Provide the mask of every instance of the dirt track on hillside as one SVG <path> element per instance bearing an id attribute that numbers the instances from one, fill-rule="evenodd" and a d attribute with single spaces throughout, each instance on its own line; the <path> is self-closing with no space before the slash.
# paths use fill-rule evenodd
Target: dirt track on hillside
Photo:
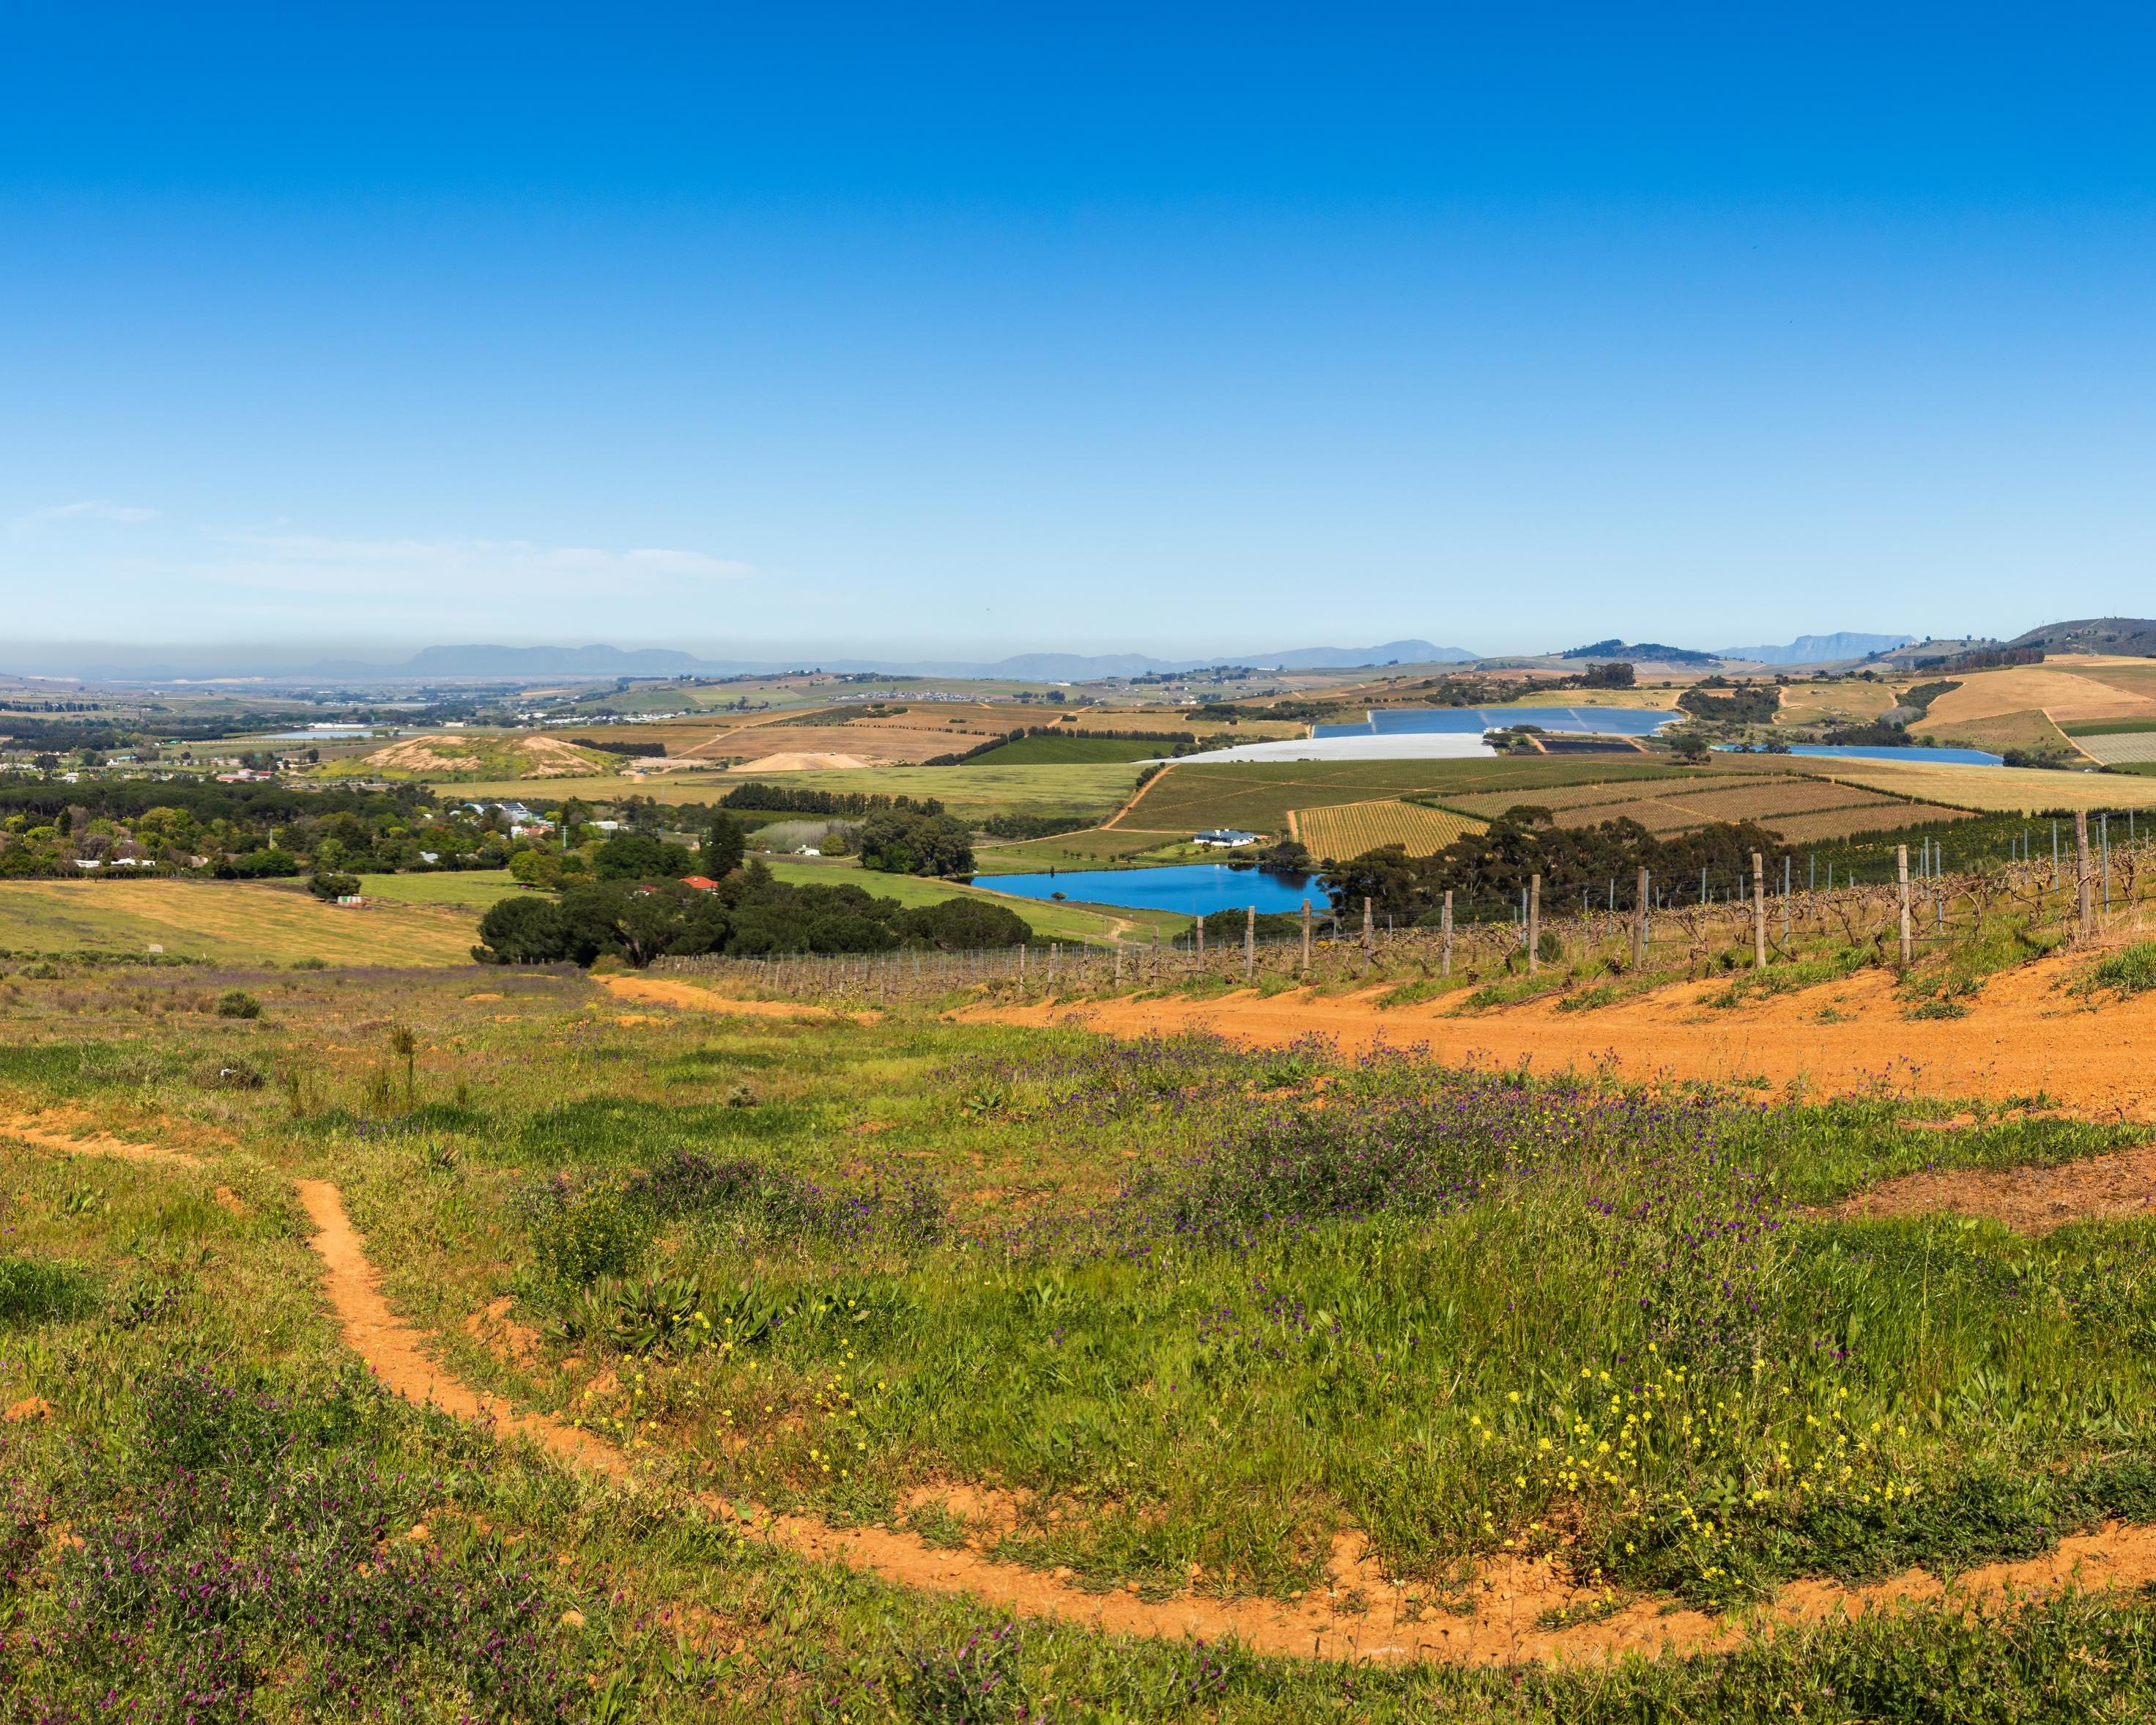
<path id="1" fill-rule="evenodd" d="M 695 1501 L 744 1533 L 817 1561 L 844 1563 L 911 1589 L 970 1595 L 1006 1610 L 1075 1622 L 1106 1633 L 1173 1639 L 1235 1637 L 1256 1651 L 1306 1657 L 1476 1664 L 1597 1662 L 1631 1652 L 1712 1649 L 1775 1625 L 1819 1621 L 1948 1596 L 1949 1586 L 1922 1570 L 1860 1589 L 1825 1582 L 1796 1582 L 1753 1617 L 1716 1617 L 1649 1599 L 1629 1603 L 1603 1620 L 1562 1630 L 1543 1627 L 1544 1614 L 1592 1602 L 1595 1594 L 1569 1584 L 1548 1562 L 1497 1561 L 1467 1590 L 1468 1612 L 1430 1614 L 1363 1553 L 1355 1535 L 1336 1539 L 1329 1588 L 1296 1601 L 1199 1596 L 1150 1602 L 1127 1591 L 1095 1594 L 971 1549 L 941 1549 L 881 1527 L 840 1529 L 704 1492 Z M 633 1476 L 631 1458 L 603 1440 L 543 1414 L 519 1414 L 501 1399 L 471 1389 L 427 1357 L 420 1334 L 391 1311 L 334 1184 L 302 1179 L 298 1190 L 317 1230 L 311 1243 L 324 1264 L 326 1290 L 347 1343 L 394 1394 L 466 1418 L 492 1419 L 564 1459 L 620 1482 Z M 1971 1606 L 1995 1606 L 2059 1587 L 2130 1588 L 2156 1579 L 2156 1527 L 2108 1524 L 2034 1559 L 1971 1570 L 1952 1584 L 1951 1595 Z M 1346 1598 L 1358 1592 L 1367 1604 L 1359 1612 L 1343 1609 Z"/>
<path id="2" fill-rule="evenodd" d="M 1845 1094 L 1880 1089 L 1936 1098 L 2049 1099 L 2051 1105 L 2093 1120 L 2156 1120 L 2156 996 L 2089 1000 L 2060 989 L 2087 960 L 2069 958 L 2042 960 L 1992 979 L 1960 1018 L 1910 1020 L 1891 972 L 1870 970 L 1833 983 L 1725 1009 L 1706 1003 L 1727 989 L 1727 981 L 1672 985 L 1598 1010 L 1563 1012 L 1557 996 L 1518 1007 L 1460 1013 L 1457 997 L 1388 1010 L 1377 1003 L 1386 985 L 1350 996 L 1241 992 L 1204 1001 L 1127 998 L 966 1009 L 961 1019 L 1040 1025 L 1067 1023 L 1125 1035 L 1204 1028 L 1248 1044 L 1281 1044 L 1317 1032 L 1355 1053 L 1376 1046 L 1424 1047 L 1436 1058 L 1552 1071 L 1607 1068 L 1628 1079 L 1727 1081 L 1763 1078 L 1778 1089 L 1800 1084 L 1815 1094 Z"/>

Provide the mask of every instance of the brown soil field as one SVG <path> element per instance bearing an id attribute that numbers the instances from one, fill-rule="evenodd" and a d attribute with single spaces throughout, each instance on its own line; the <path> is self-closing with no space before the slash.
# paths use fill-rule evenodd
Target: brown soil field
<path id="1" fill-rule="evenodd" d="M 1866 971 L 1839 981 L 1723 1009 L 1706 1004 L 1726 982 L 1673 984 L 1592 1012 L 1559 1012 L 1557 996 L 1468 1014 L 1455 997 L 1389 1010 L 1378 1005 L 1380 987 L 1349 996 L 1240 992 L 1209 1000 L 1127 999 L 973 1009 L 958 1016 L 1027 1024 L 1066 1023 L 1127 1035 L 1202 1028 L 1250 1044 L 1284 1044 L 1312 1032 L 1332 1038 L 1350 1052 L 1380 1045 L 1422 1048 L 1445 1061 L 1585 1072 L 1606 1069 L 1633 1080 L 1767 1081 L 1776 1088 L 1841 1095 L 1885 1090 L 1940 1099 L 2035 1100 L 2092 1119 L 2156 1120 L 2156 1070 L 2146 1052 L 2156 1043 L 2156 994 L 2095 1005 L 2061 989 L 2088 960 L 2078 956 L 2043 960 L 1991 980 L 1960 1019 L 1909 1021 L 1891 972 Z"/>
<path id="2" fill-rule="evenodd" d="M 499 770 L 504 760 L 521 757 L 520 776 L 536 779 L 580 776 L 602 770 L 613 758 L 542 734 L 505 739 L 496 736 L 463 738 L 450 734 L 403 739 L 357 759 L 349 765 L 418 775 L 461 774 Z"/>
<path id="3" fill-rule="evenodd" d="M 2156 716 L 2156 702 L 2097 677 L 2047 662 L 2041 665 L 2008 667 L 1964 674 L 1958 678 L 1963 687 L 1938 698 L 1919 725 L 1926 729 L 2040 709 L 2055 721 Z"/>
<path id="4" fill-rule="evenodd" d="M 1830 722 L 1865 723 L 1876 718 L 1893 703 L 1892 691 L 1886 684 L 1851 680 L 1829 683 L 1789 685 L 1782 689 L 1777 723 L 1794 725 Z"/>
<path id="5" fill-rule="evenodd" d="M 872 765 L 897 764 L 891 761 L 874 762 L 854 754 L 787 750 L 757 758 L 729 770 L 747 777 L 760 773 L 864 769 Z"/>

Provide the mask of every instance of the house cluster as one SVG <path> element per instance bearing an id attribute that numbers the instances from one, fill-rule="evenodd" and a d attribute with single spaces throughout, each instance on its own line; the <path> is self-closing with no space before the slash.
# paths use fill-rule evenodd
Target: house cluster
<path id="1" fill-rule="evenodd" d="M 1238 829 L 1217 828 L 1201 832 L 1194 836 L 1192 842 L 1199 846 L 1218 848 L 1240 848 L 1261 842 L 1263 835 Z"/>

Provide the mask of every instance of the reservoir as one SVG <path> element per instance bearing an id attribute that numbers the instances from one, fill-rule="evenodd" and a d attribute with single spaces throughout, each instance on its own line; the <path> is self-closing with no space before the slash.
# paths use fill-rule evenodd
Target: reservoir
<path id="1" fill-rule="evenodd" d="M 1789 753 L 1799 755 L 1861 759 L 1888 761 L 1948 763 L 1998 766 L 2003 765 L 2003 757 L 1992 753 L 1965 748 L 1920 746 L 1818 745 L 1792 745 Z"/>
<path id="2" fill-rule="evenodd" d="M 1319 877 L 1233 868 L 1224 864 L 1196 864 L 1132 869 L 1099 869 L 976 877 L 974 885 L 991 891 L 1035 900 L 1048 900 L 1058 894 L 1072 902 L 1129 909 L 1169 911 L 1196 916 L 1254 906 L 1262 914 L 1296 913 L 1307 898 L 1316 915 L 1328 913 L 1331 904 Z"/>

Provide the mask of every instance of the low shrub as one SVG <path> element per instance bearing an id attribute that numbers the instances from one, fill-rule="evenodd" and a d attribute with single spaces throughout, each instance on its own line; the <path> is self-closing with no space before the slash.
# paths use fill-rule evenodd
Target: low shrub
<path id="1" fill-rule="evenodd" d="M 535 1255 L 542 1273 L 551 1280 L 571 1288 L 586 1286 L 605 1276 L 619 1276 L 631 1269 L 649 1247 L 654 1230 L 649 1206 L 632 1200 L 619 1182 L 609 1181 L 584 1185 L 562 1177 L 542 1187 L 533 1206 L 532 1230 Z"/>
<path id="2" fill-rule="evenodd" d="M 2110 991 L 2128 996 L 2156 988 L 2156 940 L 2133 944 L 2110 955 L 2092 967 L 2079 986 L 2082 993 Z"/>
<path id="3" fill-rule="evenodd" d="M 256 997 L 244 990 L 234 989 L 218 996 L 213 1007 L 214 1014 L 221 1017 L 244 1020 L 259 1019 L 262 1012 L 261 1004 Z"/>
<path id="4" fill-rule="evenodd" d="M 47 1260 L 12 1256 L 0 1259 L 0 1324 L 28 1324 L 75 1316 L 88 1310 L 95 1300 L 93 1285 L 80 1273 L 66 1266 Z"/>

